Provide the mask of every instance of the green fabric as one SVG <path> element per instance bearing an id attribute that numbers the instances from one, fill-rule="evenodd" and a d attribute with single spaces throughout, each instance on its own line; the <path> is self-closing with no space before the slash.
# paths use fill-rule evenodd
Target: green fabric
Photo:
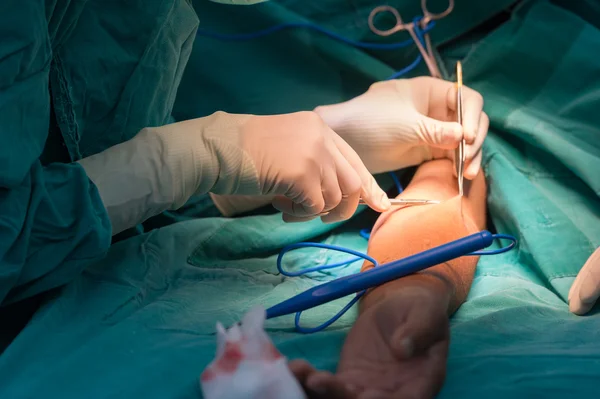
<path id="1" fill-rule="evenodd" d="M 110 2 L 92 0 L 60 1 L 53 0 L 17 1 L 3 1 L 0 23 L 0 137 L 4 143 L 0 150 L 0 304 L 4 305 L 37 295 L 73 280 L 87 266 L 105 255 L 111 242 L 111 226 L 97 191 L 80 166 L 72 161 L 94 154 L 132 137 L 143 127 L 161 125 L 169 121 L 177 89 L 193 43 L 198 21 L 190 3 L 185 1 L 144 1 Z"/>
<path id="2" fill-rule="evenodd" d="M 176 120 L 189 119 L 221 110 L 230 112 L 262 114 L 291 112 L 313 108 L 318 105 L 340 102 L 362 93 L 375 81 L 385 79 L 413 62 L 418 53 L 414 46 L 391 51 L 358 49 L 338 42 L 319 33 L 306 29 L 290 29 L 249 41 L 221 41 L 200 35 L 197 39 L 177 97 L 174 113 Z M 205 0 L 197 0 L 193 3 L 200 17 L 200 32 L 214 32 L 233 35 L 256 32 L 282 23 L 314 23 L 352 40 L 380 43 L 392 43 L 410 40 L 409 33 L 403 32 L 383 39 L 370 32 L 368 25 L 369 12 L 379 3 L 368 0 L 345 1 L 341 0 L 318 1 L 296 0 L 271 1 L 251 7 L 222 6 Z M 433 41 L 438 43 L 464 33 L 472 27 L 484 21 L 515 2 L 515 0 L 501 0 L 489 4 L 473 1 L 457 1 L 452 17 L 439 21 L 432 33 Z M 397 7 L 406 20 L 421 14 L 418 0 L 396 0 L 385 2 Z M 433 12 L 445 9 L 446 0 L 428 1 Z M 427 74 L 427 68 L 422 64 L 411 75 Z M 300 87 L 302 95 L 289 95 Z"/>
<path id="3" fill-rule="evenodd" d="M 58 68 L 53 62 L 54 44 L 68 33 L 78 11 L 77 6 L 70 7 L 71 12 L 64 12 L 43 1 L 3 1 L 0 16 L 0 137 L 2 144 L 0 150 L 0 305 L 32 296 L 70 281 L 87 265 L 103 256 L 110 245 L 110 224 L 96 189 L 89 181 L 83 169 L 75 164 L 42 163 L 40 159 L 48 134 L 51 115 L 49 88 L 50 74 Z M 49 25 L 47 19 L 53 21 L 55 17 L 61 20 Z"/>
<path id="4" fill-rule="evenodd" d="M 565 299 L 570 283 L 587 256 L 600 244 L 600 178 L 599 120 L 600 60 L 589 55 L 600 45 L 600 31 L 591 24 L 595 15 L 585 15 L 585 20 L 572 12 L 541 0 L 522 5 L 506 23 L 468 48 L 464 62 L 465 82 L 483 93 L 492 128 L 485 149 L 484 165 L 490 186 L 489 201 L 491 217 L 498 231 L 518 236 L 519 248 L 504 255 L 482 258 L 469 299 L 452 319 L 452 339 L 447 379 L 440 398 L 548 397 L 559 398 L 597 394 L 600 316 L 581 318 L 569 314 Z M 105 260 L 99 261 L 49 299 L 0 358 L 0 397 L 14 398 L 45 397 L 76 398 L 112 397 L 199 398 L 198 376 L 215 354 L 215 321 L 231 324 L 254 304 L 271 305 L 324 280 L 357 271 L 359 262 L 344 269 L 292 279 L 282 278 L 275 270 L 275 257 L 282 245 L 301 240 L 320 241 L 365 250 L 366 244 L 357 231 L 374 223 L 372 212 L 362 212 L 348 224 L 324 225 L 317 221 L 299 225 L 284 225 L 277 214 L 234 219 L 207 218 L 176 224 L 114 244 Z M 243 44 L 197 39 L 176 100 L 174 114 L 177 119 L 200 116 L 219 108 L 231 111 L 264 113 L 292 111 L 347 98 L 363 90 L 371 81 L 385 77 L 406 64 L 400 60 L 381 60 L 387 55 L 359 51 L 297 30 L 285 38 L 267 38 Z M 351 312 L 326 331 L 308 336 L 294 334 L 291 316 L 269 321 L 268 332 L 286 356 L 307 358 L 319 367 L 334 370 L 345 335 L 356 313 Z M 236 8 L 205 3 L 195 4 L 204 28 L 251 30 L 250 22 L 267 26 L 299 18 L 294 12 L 300 1 L 261 4 L 268 13 L 260 19 L 242 19 Z M 367 1 L 341 1 L 303 7 L 312 20 L 328 19 L 348 36 L 365 34 L 364 12 L 353 12 L 367 9 Z M 316 250 L 290 253 L 285 266 L 293 269 L 346 258 L 342 255 Z M 316 325 L 336 312 L 344 300 L 307 312 L 303 324 Z"/>

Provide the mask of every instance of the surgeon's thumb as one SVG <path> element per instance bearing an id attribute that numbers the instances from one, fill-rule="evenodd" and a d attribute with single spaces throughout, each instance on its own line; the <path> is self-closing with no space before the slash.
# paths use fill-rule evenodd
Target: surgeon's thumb
<path id="1" fill-rule="evenodd" d="M 418 123 L 418 134 L 420 138 L 424 143 L 436 148 L 445 149 L 455 149 L 463 138 L 463 128 L 458 122 L 446 122 L 423 116 Z"/>

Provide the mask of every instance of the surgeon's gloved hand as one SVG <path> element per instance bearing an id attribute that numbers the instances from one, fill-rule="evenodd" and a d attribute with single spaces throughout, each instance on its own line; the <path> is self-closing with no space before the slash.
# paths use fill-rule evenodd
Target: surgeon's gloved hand
<path id="1" fill-rule="evenodd" d="M 453 159 L 454 149 L 458 146 L 463 136 L 466 141 L 466 158 L 464 178 L 473 179 L 479 171 L 482 157 L 481 150 L 489 125 L 488 117 L 483 111 L 483 99 L 479 93 L 463 86 L 463 127 L 456 122 L 456 88 L 454 83 L 430 77 L 419 77 L 411 79 L 390 80 L 373 84 L 366 93 L 346 102 L 318 107 L 314 110 L 324 119 L 326 123 L 357 151 L 370 172 L 374 174 L 396 170 L 420 164 L 425 161 L 445 157 Z"/>
<path id="2" fill-rule="evenodd" d="M 590 257 L 579 272 L 574 282 L 571 287 L 568 297 L 570 311 L 578 315 L 583 315 L 590 311 L 600 297 L 600 246 Z"/>
<path id="3" fill-rule="evenodd" d="M 236 115 L 218 112 L 210 116 L 143 130 L 133 139 L 80 162 L 98 189 L 110 216 L 115 234 L 167 209 L 178 209 L 193 195 L 208 192 L 227 195 L 274 195 L 273 205 L 283 213 L 286 221 L 299 221 L 321 216 L 325 223 L 348 219 L 355 212 L 360 196 L 375 210 L 384 211 L 390 206 L 387 197 L 352 148 L 333 131 L 313 111 L 271 116 Z"/>

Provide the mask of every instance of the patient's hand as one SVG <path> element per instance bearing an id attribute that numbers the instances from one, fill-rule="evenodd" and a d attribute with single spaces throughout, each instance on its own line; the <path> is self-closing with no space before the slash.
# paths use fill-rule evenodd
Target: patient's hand
<path id="1" fill-rule="evenodd" d="M 361 299 L 359 315 L 345 342 L 336 375 L 316 371 L 306 363 L 292 363 L 291 368 L 312 398 L 343 398 L 360 399 L 433 398 L 441 388 L 445 375 L 449 338 L 449 317 L 465 301 L 474 274 L 478 258 L 470 256 L 458 258 L 374 288 Z M 486 187 L 484 177 L 480 174 L 465 187 L 465 197 L 459 197 L 452 163 L 446 160 L 437 160 L 421 165 L 410 184 L 399 197 L 439 199 L 441 204 L 396 209 L 381 215 L 371 233 L 368 252 L 380 264 L 403 258 L 468 235 L 485 228 Z M 363 271 L 374 266 L 369 262 L 364 262 Z M 406 339 L 412 339 L 413 345 L 407 351 Z"/>
<path id="2" fill-rule="evenodd" d="M 446 302 L 434 291 L 424 286 L 415 286 L 402 289 L 383 299 L 362 313 L 351 330 L 344 345 L 337 373 L 318 372 L 305 363 L 292 362 L 291 367 L 305 387 L 311 398 L 350 398 L 354 399 L 371 398 L 383 399 L 410 398 L 433 398 L 441 387 L 445 376 L 447 355 L 449 342 L 449 328 Z"/>
<path id="3" fill-rule="evenodd" d="M 343 348 L 338 369 L 338 377 L 347 383 L 355 385 L 358 391 L 364 394 L 379 393 L 376 398 L 433 398 L 440 388 L 444 380 L 449 339 L 449 326 L 447 312 L 447 302 L 434 291 L 424 287 L 404 287 L 363 312 L 350 332 Z"/>

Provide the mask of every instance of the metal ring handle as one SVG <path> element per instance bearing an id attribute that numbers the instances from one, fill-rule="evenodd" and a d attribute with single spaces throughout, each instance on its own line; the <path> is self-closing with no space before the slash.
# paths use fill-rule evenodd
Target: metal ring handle
<path id="1" fill-rule="evenodd" d="M 442 12 L 436 14 L 428 11 L 427 4 L 427 0 L 421 0 L 421 6 L 423 13 L 422 26 L 426 26 L 432 21 L 441 19 L 449 15 L 453 11 L 454 5 L 454 0 L 449 0 L 447 9 Z"/>
<path id="2" fill-rule="evenodd" d="M 386 5 L 376 7 L 372 10 L 369 16 L 368 23 L 370 28 L 372 32 L 380 36 L 388 36 L 405 29 L 406 27 L 397 9 L 393 7 Z M 395 17 L 396 21 L 395 26 L 387 30 L 381 30 L 375 27 L 374 20 L 375 16 L 384 12 L 389 12 Z"/>

